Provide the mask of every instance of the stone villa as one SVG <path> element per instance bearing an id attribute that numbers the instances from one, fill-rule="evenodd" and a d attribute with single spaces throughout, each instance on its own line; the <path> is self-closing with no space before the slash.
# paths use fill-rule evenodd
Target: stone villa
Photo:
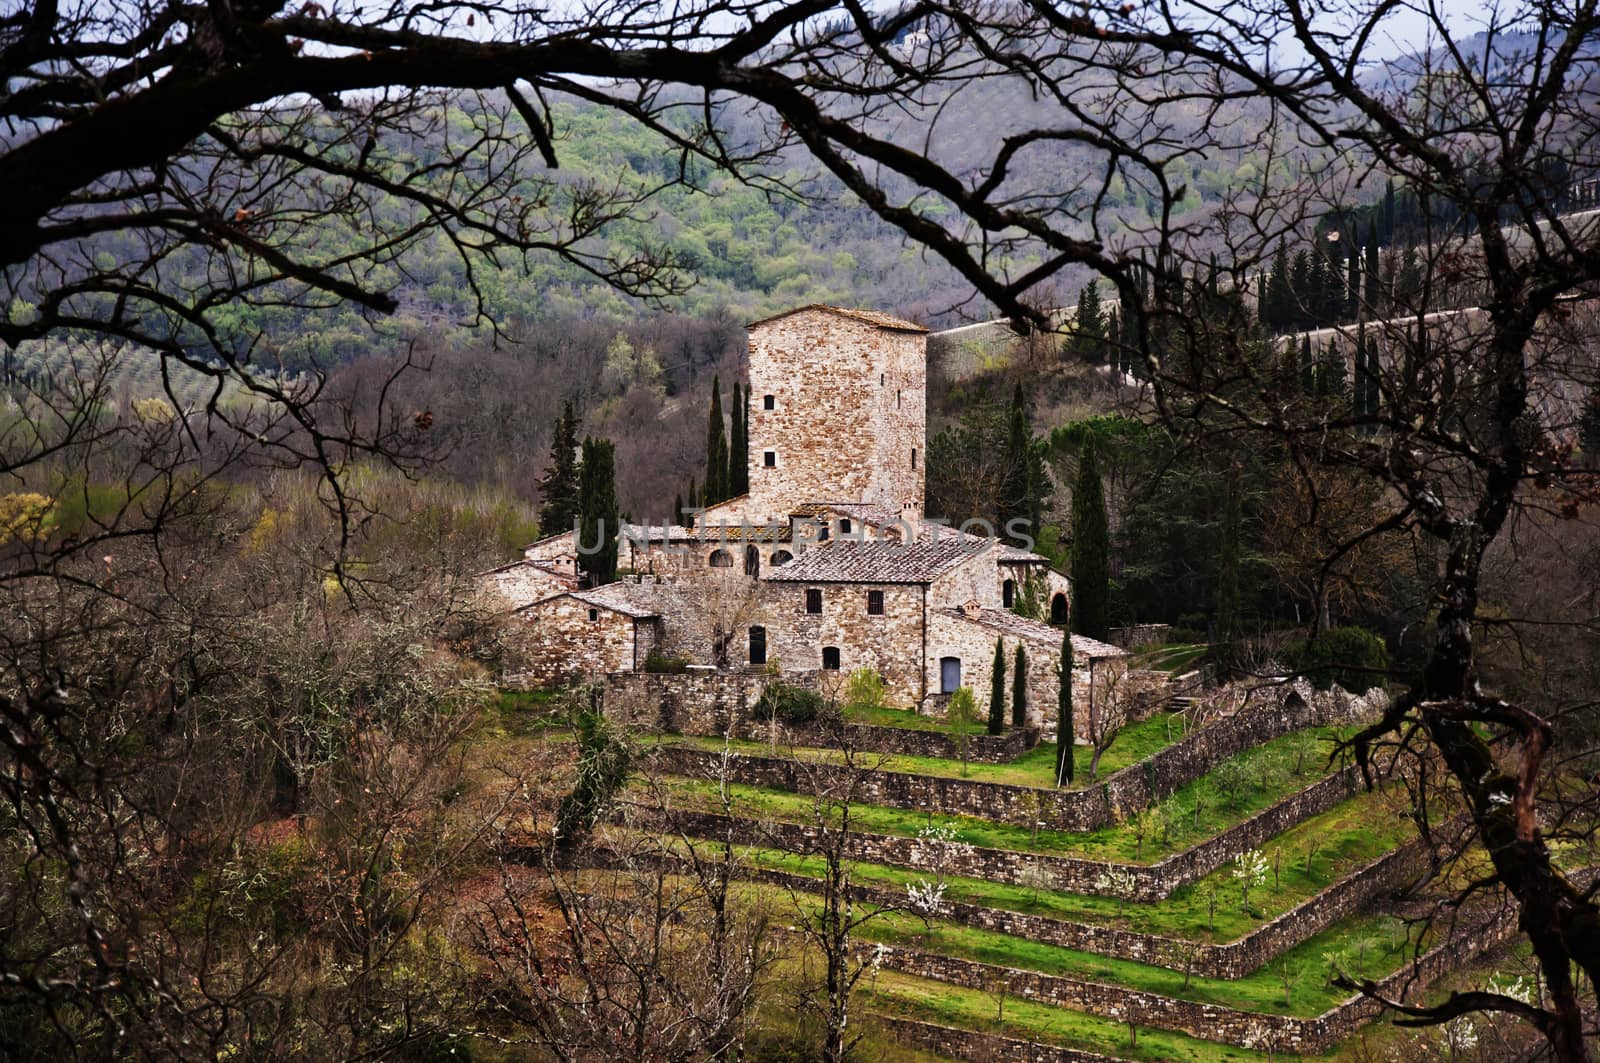
<path id="1" fill-rule="evenodd" d="M 547 683 L 646 670 L 651 658 L 680 657 L 709 672 L 775 671 L 796 680 L 826 685 L 865 667 L 879 672 L 893 704 L 932 713 L 960 685 L 987 696 L 996 639 L 1004 640 L 1009 664 L 1019 642 L 1028 650 L 1030 715 L 1053 727 L 1061 630 L 1009 610 L 1024 585 L 1048 602 L 1053 621 L 1066 621 L 1069 583 L 1039 555 L 929 520 L 923 512 L 926 435 L 926 329 L 880 313 L 812 304 L 749 325 L 749 493 L 699 512 L 693 526 L 624 526 L 619 583 L 583 590 L 578 579 L 579 544 L 571 530 L 532 544 L 522 560 L 484 575 L 524 627 L 530 682 Z M 1099 668 L 1120 668 L 1125 651 L 1074 635 L 1075 694 L 1086 698 Z"/>

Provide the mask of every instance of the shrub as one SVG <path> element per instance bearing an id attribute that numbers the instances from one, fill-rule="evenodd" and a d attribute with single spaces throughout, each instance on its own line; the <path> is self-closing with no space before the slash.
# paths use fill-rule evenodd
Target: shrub
<path id="1" fill-rule="evenodd" d="M 1300 645 L 1295 656 L 1296 667 L 1320 690 L 1327 690 L 1335 683 L 1353 694 L 1360 694 L 1385 682 L 1381 671 L 1387 667 L 1386 646 L 1380 637 L 1358 626 L 1347 626 L 1329 630 L 1318 639 Z"/>
<path id="2" fill-rule="evenodd" d="M 616 793 L 625 785 L 630 768 L 631 756 L 626 743 L 611 730 L 603 716 L 592 712 L 581 712 L 574 721 L 578 755 L 573 790 L 563 798 L 557 811 L 554 835 L 558 847 L 569 849 L 591 830 L 605 811 Z"/>
<path id="3" fill-rule="evenodd" d="M 752 715 L 759 720 L 771 720 L 776 719 L 789 724 L 805 724 L 824 718 L 828 715 L 829 705 L 819 692 L 800 686 L 775 682 L 768 685 L 752 709 Z"/>
<path id="4" fill-rule="evenodd" d="M 845 690 L 845 703 L 851 707 L 866 708 L 882 708 L 885 701 L 885 683 L 880 674 L 872 668 L 862 668 L 854 672 L 849 676 Z"/>
<path id="5" fill-rule="evenodd" d="M 667 674 L 677 674 L 686 672 L 690 662 L 686 657 L 664 655 L 657 650 L 653 650 L 646 656 L 642 670 L 648 673 Z"/>

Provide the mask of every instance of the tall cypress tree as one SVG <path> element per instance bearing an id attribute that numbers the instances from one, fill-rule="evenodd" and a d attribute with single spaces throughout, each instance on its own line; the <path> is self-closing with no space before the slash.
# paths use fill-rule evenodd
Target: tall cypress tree
<path id="1" fill-rule="evenodd" d="M 1285 331 L 1292 325 L 1294 318 L 1294 295 L 1291 284 L 1290 268 L 1286 246 L 1280 242 L 1264 287 L 1259 310 L 1259 316 L 1263 325 L 1273 331 Z"/>
<path id="2" fill-rule="evenodd" d="M 1375 222 L 1368 230 L 1365 252 L 1365 289 L 1366 315 L 1368 319 L 1375 319 L 1380 312 L 1379 301 L 1380 297 L 1379 244 Z"/>
<path id="3" fill-rule="evenodd" d="M 1005 717 L 1005 675 L 1006 661 L 1003 642 L 1003 638 L 997 638 L 992 674 L 991 693 L 987 730 L 990 735 L 1000 735 L 1004 729 Z"/>
<path id="4" fill-rule="evenodd" d="M 1032 502 L 1036 491 L 1031 433 L 1022 386 L 1017 383 L 1009 413 L 1007 445 L 1004 454 L 1004 467 L 997 499 L 996 523 L 1000 534 L 1008 541 L 1019 544 L 1023 536 L 1036 537 L 1039 529 L 1032 523 L 1037 506 Z M 1026 529 L 1014 535 L 1011 530 L 1013 520 L 1027 523 Z"/>
<path id="5" fill-rule="evenodd" d="M 1347 281 L 1344 303 L 1344 313 L 1352 318 L 1360 317 L 1359 308 L 1361 304 L 1361 250 L 1352 230 L 1348 244 Z"/>
<path id="6" fill-rule="evenodd" d="M 539 515 L 541 533 L 547 535 L 570 531 L 578 514 L 580 469 L 579 448 L 576 434 L 579 423 L 569 399 L 555 426 L 551 452 L 551 465 L 538 485 L 543 502 Z"/>
<path id="7" fill-rule="evenodd" d="M 1106 324 L 1097 281 L 1092 281 L 1082 291 L 1075 311 L 1070 346 L 1073 355 L 1092 364 L 1103 364 L 1106 360 Z"/>
<path id="8" fill-rule="evenodd" d="M 1301 337 L 1300 358 L 1300 383 L 1302 393 L 1306 395 L 1314 394 L 1316 390 L 1316 367 L 1312 354 L 1309 334 Z"/>
<path id="9" fill-rule="evenodd" d="M 1057 747 L 1056 756 L 1056 786 L 1070 785 L 1074 776 L 1074 749 L 1075 729 L 1072 699 L 1072 673 L 1073 663 L 1070 631 L 1064 631 L 1059 666 Z"/>
<path id="10" fill-rule="evenodd" d="M 1229 467 L 1224 486 L 1224 505 L 1219 552 L 1215 612 L 1215 637 L 1224 671 L 1231 674 L 1237 661 L 1235 645 L 1238 634 L 1240 599 L 1239 579 L 1241 516 L 1240 479 L 1237 464 Z"/>
<path id="11" fill-rule="evenodd" d="M 690 476 L 687 495 L 687 509 L 693 510 L 697 510 L 701 508 L 701 501 L 698 489 L 694 477 Z M 689 522 L 687 519 L 683 522 L 687 527 Z M 689 514 L 684 515 L 687 518 Z"/>
<path id="12" fill-rule="evenodd" d="M 711 404 L 708 413 L 706 463 L 703 491 L 703 505 L 710 507 L 729 498 L 727 487 L 728 447 L 722 411 L 719 377 L 714 376 Z"/>
<path id="13" fill-rule="evenodd" d="M 728 466 L 729 476 L 730 497 L 735 497 L 749 493 L 748 449 L 749 401 L 748 389 L 744 389 L 736 382 L 731 406 L 732 434 Z"/>
<path id="14" fill-rule="evenodd" d="M 615 470 L 614 447 L 610 440 L 586 438 L 584 442 L 579 495 L 579 562 L 591 586 L 598 586 L 614 581 L 618 562 L 618 536 L 620 521 L 615 491 Z"/>
<path id="15" fill-rule="evenodd" d="M 1013 662 L 1011 718 L 1013 728 L 1021 729 L 1026 723 L 1027 675 L 1027 657 L 1025 648 L 1019 639 Z"/>
<path id="16" fill-rule="evenodd" d="M 1072 502 L 1072 543 L 1073 629 L 1082 635 L 1104 640 L 1109 632 L 1109 540 L 1102 481 L 1099 473 L 1094 435 L 1090 431 L 1084 439 Z"/>

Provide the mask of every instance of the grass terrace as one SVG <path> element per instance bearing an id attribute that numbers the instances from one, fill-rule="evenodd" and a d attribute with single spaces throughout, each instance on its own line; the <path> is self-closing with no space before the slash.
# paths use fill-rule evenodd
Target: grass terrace
<path id="1" fill-rule="evenodd" d="M 970 763 L 964 767 L 958 760 L 914 756 L 866 754 L 857 761 L 882 770 L 1021 786 L 1053 787 L 1056 749 L 1055 742 L 1042 742 L 1016 760 L 1005 764 Z M 1087 774 L 1093 750 L 1082 746 L 1074 748 L 1076 775 L 1072 789 L 1085 789 L 1097 784 L 1114 772 L 1146 759 L 1184 737 L 1184 722 L 1181 715 L 1163 712 L 1123 728 L 1102 758 L 1097 779 L 1091 782 Z M 777 746 L 757 740 L 728 740 L 728 745 L 736 751 L 753 755 L 783 755 L 791 751 L 804 753 L 810 759 L 843 759 L 838 750 L 816 747 L 792 747 L 780 742 Z M 704 749 L 723 749 L 724 739 L 711 737 L 663 736 L 657 740 Z M 940 722 L 906 713 L 910 717 L 939 726 L 908 728 L 949 733 Z M 899 710 L 878 709 L 871 712 L 901 715 Z M 985 733 L 981 723 L 970 730 L 973 735 Z"/>
<path id="2" fill-rule="evenodd" d="M 1308 820 L 1264 846 L 1261 852 L 1277 869 L 1261 887 L 1252 890 L 1250 911 L 1242 910 L 1240 891 L 1231 862 L 1159 902 L 1135 903 L 1113 898 L 1044 890 L 959 876 L 945 876 L 946 899 L 1084 924 L 1116 926 L 1132 931 L 1206 943 L 1234 941 L 1293 907 L 1303 903 L 1348 874 L 1415 836 L 1408 822 L 1386 812 L 1380 795 L 1362 795 L 1323 815 Z M 853 881 L 898 892 L 928 879 L 930 873 L 859 862 L 851 864 Z M 822 859 L 770 849 L 747 849 L 746 856 L 755 866 L 815 877 L 823 871 Z"/>
<path id="3" fill-rule="evenodd" d="M 1187 784 L 1159 804 L 1162 824 L 1147 815 L 1089 832 L 1033 830 L 969 817 L 938 817 L 914 810 L 861 804 L 852 805 L 852 820 L 861 831 L 912 837 L 936 819 L 955 825 L 955 840 L 981 847 L 1127 863 L 1152 863 L 1217 835 L 1322 778 L 1326 754 L 1301 755 L 1299 735 L 1289 735 L 1236 755 L 1202 778 Z M 815 820 L 814 798 L 786 790 L 734 784 L 727 787 L 734 798 L 736 815 L 803 824 Z M 670 787 L 687 806 L 720 812 L 715 783 L 686 779 L 673 781 Z M 1326 727 L 1311 730 L 1325 751 L 1336 732 Z"/>

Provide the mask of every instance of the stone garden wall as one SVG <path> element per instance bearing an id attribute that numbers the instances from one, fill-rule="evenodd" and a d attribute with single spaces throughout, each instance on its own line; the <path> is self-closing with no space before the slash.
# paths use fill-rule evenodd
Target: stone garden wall
<path id="1" fill-rule="evenodd" d="M 604 678 L 603 711 L 613 723 L 647 730 L 697 734 L 725 734 L 736 722 L 748 719 L 749 712 L 773 677 L 757 673 L 695 671 L 680 673 L 615 672 Z"/>
<path id="2" fill-rule="evenodd" d="M 1264 703 L 1201 728 L 1175 744 L 1084 789 L 1058 790 L 898 772 L 857 769 L 856 799 L 871 804 L 927 811 L 937 815 L 969 816 L 1030 828 L 1039 823 L 1053 830 L 1090 831 L 1124 819 L 1214 769 L 1220 762 L 1269 740 L 1312 726 L 1352 722 L 1352 706 L 1363 707 L 1365 703 L 1330 695 L 1305 697 L 1292 693 L 1280 703 Z M 787 789 L 799 793 L 815 793 L 815 786 L 837 784 L 813 765 L 797 766 L 793 758 L 741 755 L 730 758 L 730 782 Z M 720 768 L 721 753 L 678 747 L 665 747 L 659 752 L 658 769 L 669 773 L 699 776 Z"/>
<path id="3" fill-rule="evenodd" d="M 935 1052 L 952 1059 L 992 1061 L 996 1063 L 1124 1063 L 1117 1058 L 1081 1050 L 1048 1045 L 885 1015 L 873 1015 L 869 1020 L 890 1036 L 895 1043 Z"/>
<path id="4" fill-rule="evenodd" d="M 983 848 L 970 845 L 853 831 L 846 842 L 849 859 L 1030 886 L 1036 868 L 1048 878 L 1040 888 L 1142 901 L 1163 899 L 1176 889 L 1210 873 L 1242 851 L 1256 847 L 1306 819 L 1332 809 L 1354 793 L 1360 781 L 1359 770 L 1352 768 L 1331 775 L 1201 844 L 1151 865 L 1117 864 L 1078 858 Z M 816 851 L 827 838 L 827 831 L 814 825 L 756 821 L 710 813 L 682 811 L 671 814 L 674 828 L 691 835 L 800 852 Z"/>
<path id="5" fill-rule="evenodd" d="M 817 725 L 780 725 L 776 742 L 779 749 L 795 745 L 814 748 L 845 747 L 882 755 L 901 755 L 952 760 L 961 759 L 957 741 L 947 733 L 889 726 L 851 723 L 835 729 Z M 972 763 L 1010 763 L 1035 747 L 1041 739 L 1040 730 L 1033 727 L 1007 731 L 1000 735 L 975 734 L 968 736 L 967 760 Z M 771 723 L 746 721 L 733 728 L 733 737 L 757 741 L 772 741 Z"/>
<path id="6" fill-rule="evenodd" d="M 1375 1000 L 1358 995 L 1314 1018 L 1250 1012 L 1219 1005 L 1178 999 L 1122 986 L 1115 986 L 989 964 L 893 946 L 865 945 L 882 967 L 940 982 L 991 991 L 1002 985 L 1015 997 L 1142 1026 L 1177 1032 L 1217 1043 L 1300 1053 L 1318 1053 L 1331 1048 L 1384 1010 Z M 1415 997 L 1435 978 L 1503 939 L 1516 927 L 1514 913 L 1503 912 L 1482 920 L 1377 983 L 1385 996 Z"/>

